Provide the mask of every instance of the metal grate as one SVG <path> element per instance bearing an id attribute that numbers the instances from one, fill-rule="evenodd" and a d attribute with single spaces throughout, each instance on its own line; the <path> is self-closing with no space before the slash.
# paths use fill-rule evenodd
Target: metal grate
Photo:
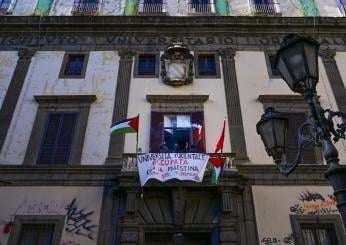
<path id="1" fill-rule="evenodd" d="M 305 245 L 339 245 L 334 225 L 332 224 L 305 224 L 301 226 L 302 236 Z"/>
<path id="2" fill-rule="evenodd" d="M 22 226 L 19 245 L 37 244 L 42 245 L 51 245 L 52 243 L 54 231 L 54 224 L 23 224 Z"/>
<path id="3" fill-rule="evenodd" d="M 264 0 L 260 1 L 258 0 L 254 0 L 250 5 L 250 9 L 252 14 L 266 16 L 275 15 L 280 13 L 279 2 L 277 1 Z"/>
<path id="4" fill-rule="evenodd" d="M 139 6 L 139 13 L 142 15 L 157 15 L 166 14 L 166 2 L 162 0 L 144 0 L 142 3 L 142 0 Z"/>
<path id="5" fill-rule="evenodd" d="M 90 15 L 95 14 L 98 10 L 101 0 L 75 0 L 74 3 L 73 7 L 72 12 L 74 15 Z"/>

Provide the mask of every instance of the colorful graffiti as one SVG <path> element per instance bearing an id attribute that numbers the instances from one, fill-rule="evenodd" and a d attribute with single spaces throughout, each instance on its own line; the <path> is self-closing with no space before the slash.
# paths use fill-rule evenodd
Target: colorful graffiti
<path id="1" fill-rule="evenodd" d="M 296 203 L 291 206 L 290 208 L 290 212 L 296 214 L 302 215 L 303 214 L 312 214 L 317 215 L 330 214 L 337 213 L 338 211 L 336 205 L 336 201 L 334 197 L 335 196 L 329 195 L 326 197 L 319 193 L 306 191 L 301 194 L 300 195 L 298 199 L 299 199 L 300 203 Z"/>

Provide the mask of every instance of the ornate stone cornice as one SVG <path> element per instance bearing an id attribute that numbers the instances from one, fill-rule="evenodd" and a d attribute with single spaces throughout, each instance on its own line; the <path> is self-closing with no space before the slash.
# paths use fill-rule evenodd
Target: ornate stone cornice
<path id="1" fill-rule="evenodd" d="M 120 49 L 122 50 L 118 50 L 120 51 L 118 52 L 121 59 L 122 60 L 132 60 L 133 56 L 135 55 L 135 51 L 128 49 Z"/>
<path id="2" fill-rule="evenodd" d="M 224 49 L 219 51 L 219 53 L 223 60 L 224 59 L 229 59 L 234 61 L 234 58 L 236 54 L 236 50 L 232 48 L 228 48 L 230 49 Z"/>
<path id="3" fill-rule="evenodd" d="M 31 59 L 34 55 L 36 53 L 36 49 L 24 48 L 20 48 L 18 51 L 19 60 L 31 60 Z"/>
<path id="4" fill-rule="evenodd" d="M 147 95 L 146 97 L 148 102 L 153 103 L 202 103 L 206 102 L 209 98 L 209 95 Z"/>
<path id="5" fill-rule="evenodd" d="M 321 49 L 319 52 L 319 56 L 321 57 L 323 61 L 335 61 L 334 56 L 335 58 L 336 52 L 336 50 L 334 49 Z"/>

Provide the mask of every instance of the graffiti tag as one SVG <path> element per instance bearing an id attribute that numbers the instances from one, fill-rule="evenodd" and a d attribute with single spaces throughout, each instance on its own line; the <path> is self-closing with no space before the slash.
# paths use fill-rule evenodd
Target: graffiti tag
<path id="1" fill-rule="evenodd" d="M 325 199 L 321 194 L 317 193 L 312 193 L 308 191 L 303 193 L 302 193 L 299 198 L 299 200 L 303 202 L 308 201 L 306 202 L 313 201 L 319 201 L 317 200 L 325 201 Z"/>
<path id="2" fill-rule="evenodd" d="M 276 245 L 280 245 L 280 240 L 278 238 L 274 237 L 263 237 L 265 238 L 261 239 L 261 243 L 262 243 L 266 245 L 272 245 L 272 244 Z"/>
<path id="3" fill-rule="evenodd" d="M 74 198 L 69 205 L 67 205 L 65 209 L 67 210 L 66 216 L 67 216 L 66 222 L 66 226 L 65 231 L 73 233 L 77 235 L 81 235 L 87 237 L 92 240 L 94 239 L 93 234 L 95 233 L 94 229 L 98 226 L 94 224 L 92 224 L 92 219 L 91 221 L 90 217 L 94 212 L 95 211 L 90 211 L 88 212 L 83 209 L 78 209 L 76 202 L 76 199 Z"/>

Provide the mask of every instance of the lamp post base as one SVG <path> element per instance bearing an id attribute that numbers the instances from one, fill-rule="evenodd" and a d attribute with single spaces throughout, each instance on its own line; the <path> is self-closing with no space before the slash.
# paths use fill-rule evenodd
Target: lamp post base
<path id="1" fill-rule="evenodd" d="M 343 166 L 338 164 L 334 164 L 330 166 L 330 167 L 324 174 L 325 176 L 330 182 L 333 188 L 335 197 L 337 202 L 337 207 L 342 218 L 345 231 L 346 231 L 346 166 Z"/>

